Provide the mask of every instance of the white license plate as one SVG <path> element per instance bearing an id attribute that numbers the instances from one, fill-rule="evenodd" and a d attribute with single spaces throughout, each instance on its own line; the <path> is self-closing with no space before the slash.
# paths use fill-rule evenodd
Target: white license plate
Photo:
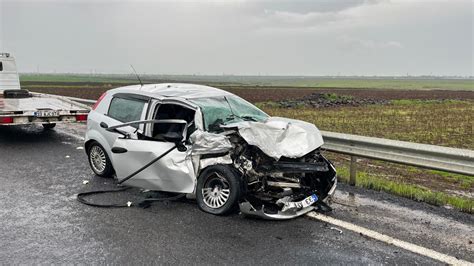
<path id="1" fill-rule="evenodd" d="M 302 209 L 307 207 L 315 203 L 318 199 L 317 195 L 313 194 L 299 202 L 285 202 L 283 207 L 282 210 L 283 212 L 290 209 Z"/>
<path id="2" fill-rule="evenodd" d="M 35 111 L 35 116 L 38 117 L 57 117 L 59 116 L 59 112 L 57 111 L 44 110 L 40 110 L 36 112 Z"/>
<path id="3" fill-rule="evenodd" d="M 300 202 L 302 206 L 302 208 L 305 208 L 311 205 L 317 201 L 318 199 L 317 195 L 313 194 L 311 195 Z"/>

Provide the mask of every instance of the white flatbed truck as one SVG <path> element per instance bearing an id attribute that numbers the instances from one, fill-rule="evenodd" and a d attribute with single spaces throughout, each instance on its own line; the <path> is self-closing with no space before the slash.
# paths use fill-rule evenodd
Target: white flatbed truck
<path id="1" fill-rule="evenodd" d="M 46 94 L 32 93 L 21 88 L 15 60 L 9 53 L 0 53 L 0 126 L 22 125 L 33 124 L 41 124 L 46 129 L 51 129 L 58 123 L 63 123 L 86 122 L 90 107 L 86 105 L 73 101 L 65 97 Z"/>

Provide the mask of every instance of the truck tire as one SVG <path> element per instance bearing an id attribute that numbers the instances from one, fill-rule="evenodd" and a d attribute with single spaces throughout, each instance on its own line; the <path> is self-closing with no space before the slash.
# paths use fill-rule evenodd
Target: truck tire
<path id="1" fill-rule="evenodd" d="M 30 98 L 31 96 L 30 92 L 28 90 L 22 89 L 15 89 L 13 90 L 4 90 L 3 93 L 4 98 Z"/>
<path id="2" fill-rule="evenodd" d="M 225 215 L 230 213 L 236 209 L 242 194 L 242 183 L 241 179 L 237 173 L 231 166 L 223 165 L 215 165 L 205 168 L 199 176 L 196 191 L 196 198 L 199 209 L 205 212 L 216 215 Z"/>
<path id="3" fill-rule="evenodd" d="M 54 128 L 56 125 L 55 123 L 50 123 L 48 124 L 42 124 L 43 128 L 47 130 Z"/>
<path id="4" fill-rule="evenodd" d="M 94 173 L 99 176 L 108 178 L 113 176 L 114 171 L 110 160 L 102 145 L 95 141 L 88 145 L 87 151 L 88 159 L 91 168 Z"/>

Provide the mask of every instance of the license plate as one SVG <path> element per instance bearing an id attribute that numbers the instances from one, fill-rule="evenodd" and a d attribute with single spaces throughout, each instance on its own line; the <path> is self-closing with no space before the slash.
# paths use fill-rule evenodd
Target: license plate
<path id="1" fill-rule="evenodd" d="M 317 201 L 318 199 L 317 195 L 313 194 L 312 195 L 306 198 L 302 201 L 301 202 L 303 208 L 307 207 L 311 205 Z"/>
<path id="2" fill-rule="evenodd" d="M 45 110 L 40 110 L 36 112 L 35 111 L 35 116 L 38 117 L 55 117 L 59 116 L 59 112 L 55 111 Z"/>
<path id="3" fill-rule="evenodd" d="M 317 195 L 313 194 L 299 202 L 285 202 L 283 207 L 282 210 L 283 212 L 290 209 L 302 209 L 307 207 L 315 203 L 318 199 Z"/>

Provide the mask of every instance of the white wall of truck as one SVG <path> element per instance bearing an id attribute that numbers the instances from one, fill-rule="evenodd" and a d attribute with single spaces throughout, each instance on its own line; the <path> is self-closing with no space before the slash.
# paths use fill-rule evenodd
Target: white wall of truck
<path id="1" fill-rule="evenodd" d="M 0 53 L 0 91 L 7 90 L 16 89 L 20 89 L 20 86 L 19 77 L 16 65 L 15 59 L 8 53 Z"/>

